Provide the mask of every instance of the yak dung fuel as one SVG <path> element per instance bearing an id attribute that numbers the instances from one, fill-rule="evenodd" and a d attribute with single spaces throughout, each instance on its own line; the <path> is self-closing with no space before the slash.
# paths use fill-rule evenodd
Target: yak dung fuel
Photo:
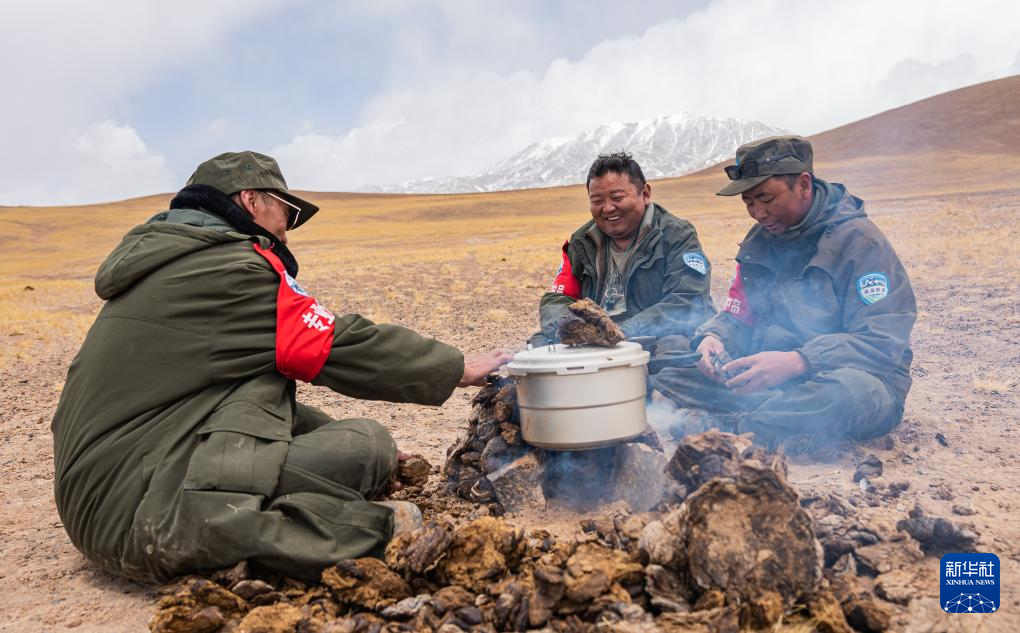
<path id="1" fill-rule="evenodd" d="M 454 526 L 450 521 L 441 519 L 431 521 L 421 528 L 400 534 L 394 537 L 386 547 L 385 560 L 390 568 L 406 576 L 415 575 L 424 575 L 436 568 L 446 555 L 448 549 L 454 539 Z"/>
<path id="2" fill-rule="evenodd" d="M 716 477 L 732 477 L 736 475 L 747 451 L 752 450 L 752 438 L 750 434 L 739 435 L 713 430 L 686 436 L 682 439 L 668 465 L 668 473 L 691 492 L 706 482 Z"/>
<path id="3" fill-rule="evenodd" d="M 255 607 L 239 623 L 234 633 L 287 633 L 298 630 L 298 626 L 303 620 L 307 621 L 306 617 L 298 607 L 288 604 L 276 604 L 278 605 Z"/>
<path id="4" fill-rule="evenodd" d="M 567 561 L 564 583 L 567 598 L 575 602 L 589 602 L 607 593 L 620 598 L 625 602 L 630 602 L 629 594 L 623 590 L 623 585 L 635 583 L 643 579 L 643 566 L 631 560 L 625 552 L 611 549 L 601 544 L 592 542 L 581 544 Z"/>
<path id="5" fill-rule="evenodd" d="M 799 597 L 816 591 L 822 578 L 822 549 L 814 534 L 811 517 L 799 505 L 797 495 L 777 470 L 753 461 L 741 463 L 735 478 L 713 478 L 687 498 L 682 534 L 692 581 L 701 591 L 718 590 L 724 592 L 731 604 L 746 604 L 769 591 L 783 595 L 788 607 Z"/>
<path id="6" fill-rule="evenodd" d="M 162 607 L 149 622 L 149 628 L 152 633 L 212 633 L 222 628 L 226 621 L 222 612 L 216 607 L 209 607 L 198 609 L 182 606 L 173 606 L 171 607 Z"/>
<path id="7" fill-rule="evenodd" d="M 528 453 L 521 439 L 515 385 L 508 379 L 491 373 L 486 385 L 477 393 L 472 402 L 473 406 L 468 422 L 468 433 L 448 449 L 443 471 L 447 479 L 447 488 L 451 493 L 477 504 L 488 504 L 491 512 L 500 516 L 505 510 L 488 475 Z"/>
<path id="8" fill-rule="evenodd" d="M 442 580 L 448 584 L 455 584 L 476 592 L 483 592 L 488 585 L 497 580 L 518 563 L 524 552 L 525 544 L 522 531 L 509 526 L 501 520 L 491 517 L 483 517 L 457 530 L 446 557 L 438 567 L 438 572 Z"/>
<path id="9" fill-rule="evenodd" d="M 900 531 L 906 531 L 921 545 L 921 549 L 926 553 L 934 555 L 949 552 L 974 552 L 976 543 L 979 535 L 973 531 L 945 518 L 927 516 L 919 505 L 915 505 L 914 509 L 909 513 L 909 518 L 896 523 L 896 529 Z"/>
<path id="10" fill-rule="evenodd" d="M 408 487 L 423 487 L 427 482 L 432 469 L 432 465 L 421 455 L 415 454 L 410 456 L 405 460 L 398 462 L 398 481 Z"/>
<path id="11" fill-rule="evenodd" d="M 410 596 L 410 588 L 402 578 L 388 568 L 384 562 L 373 558 L 362 558 L 353 560 L 343 560 L 322 572 L 322 582 L 332 590 L 334 596 L 339 602 L 371 610 L 380 610 Z"/>
<path id="12" fill-rule="evenodd" d="M 623 332 L 615 322 L 607 315 L 603 309 L 590 299 L 586 298 L 568 306 L 569 313 L 560 320 L 557 331 L 560 342 L 567 345 L 591 345 L 605 347 L 614 347 L 626 338 Z"/>

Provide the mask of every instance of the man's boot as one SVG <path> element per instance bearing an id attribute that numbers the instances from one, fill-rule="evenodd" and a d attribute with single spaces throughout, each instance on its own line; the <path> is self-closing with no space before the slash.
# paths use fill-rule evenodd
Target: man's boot
<path id="1" fill-rule="evenodd" d="M 397 501 L 389 500 L 387 501 L 378 501 L 375 503 L 390 508 L 394 513 L 394 536 L 420 528 L 424 526 L 423 517 L 421 511 L 416 504 L 406 501 Z"/>

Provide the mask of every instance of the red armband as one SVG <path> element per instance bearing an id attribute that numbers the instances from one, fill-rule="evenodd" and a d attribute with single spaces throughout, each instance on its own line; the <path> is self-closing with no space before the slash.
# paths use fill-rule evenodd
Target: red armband
<path id="1" fill-rule="evenodd" d="M 571 264 L 567 254 L 568 242 L 565 242 L 562 249 L 562 262 L 550 290 L 552 292 L 557 292 L 566 295 L 578 301 L 581 297 L 581 290 L 579 280 L 573 275 Z"/>
<path id="2" fill-rule="evenodd" d="M 729 313 L 737 319 L 742 322 L 749 325 L 753 323 L 754 317 L 752 310 L 744 290 L 739 264 L 737 264 L 735 275 L 728 293 L 728 297 L 722 310 Z"/>
<path id="3" fill-rule="evenodd" d="M 279 258 L 269 249 L 262 249 L 258 243 L 253 243 L 254 250 L 267 260 L 281 278 L 277 296 L 276 352 L 276 366 L 278 371 L 288 378 L 310 382 L 318 375 L 324 365 L 332 347 L 334 330 L 334 315 L 306 292 L 286 270 Z"/>

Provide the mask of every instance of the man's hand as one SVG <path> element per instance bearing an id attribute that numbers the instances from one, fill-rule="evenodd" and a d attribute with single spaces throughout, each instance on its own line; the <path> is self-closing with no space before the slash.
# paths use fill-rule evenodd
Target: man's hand
<path id="1" fill-rule="evenodd" d="M 697 364 L 698 368 L 704 376 L 716 382 L 723 383 L 724 379 L 718 374 L 713 364 L 713 356 L 725 352 L 725 347 L 721 340 L 712 335 L 704 336 L 696 351 L 702 355 Z"/>
<path id="2" fill-rule="evenodd" d="M 483 386 L 489 373 L 512 360 L 512 356 L 501 350 L 494 350 L 486 353 L 474 354 L 464 354 L 464 374 L 458 385 L 459 387 L 476 386 Z"/>
<path id="3" fill-rule="evenodd" d="M 776 386 L 792 378 L 805 374 L 808 370 L 807 362 L 799 352 L 788 352 L 768 351 L 737 359 L 725 365 L 722 369 L 728 372 L 741 372 L 725 383 L 726 387 L 733 389 L 735 393 L 744 394 Z"/>

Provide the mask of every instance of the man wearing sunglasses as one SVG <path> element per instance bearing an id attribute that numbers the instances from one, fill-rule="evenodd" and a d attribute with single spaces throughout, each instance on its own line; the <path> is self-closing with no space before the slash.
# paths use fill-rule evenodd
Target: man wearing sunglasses
<path id="1" fill-rule="evenodd" d="M 196 571 L 218 569 L 245 560 L 298 578 L 318 578 L 321 569 L 341 559 L 380 555 L 394 531 L 412 527 L 421 514 L 408 502 L 374 502 L 389 486 L 399 458 L 393 439 L 379 423 L 366 419 L 336 420 L 295 400 L 296 380 L 326 387 L 349 397 L 440 405 L 457 386 L 480 385 L 488 373 L 510 358 L 503 352 L 470 355 L 396 325 L 375 324 L 355 314 L 335 315 L 295 281 L 299 266 L 287 246 L 287 231 L 301 227 L 319 208 L 289 192 L 275 159 L 255 152 L 225 153 L 201 164 L 166 210 L 130 231 L 101 266 L 95 279 L 97 294 L 107 301 L 71 366 L 53 422 L 56 504 L 72 542 L 88 557 L 109 572 L 150 582 Z"/>
<path id="2" fill-rule="evenodd" d="M 754 433 L 757 442 L 771 446 L 783 444 L 793 451 L 833 446 L 840 437 L 862 440 L 888 433 L 900 420 L 911 381 L 909 371 L 912 358 L 909 338 L 916 316 L 916 304 L 908 275 L 887 239 L 866 215 L 863 202 L 840 185 L 813 176 L 813 148 L 805 138 L 788 136 L 766 138 L 739 147 L 734 164 L 724 168 L 730 182 L 717 195 L 740 197 L 755 224 L 744 239 L 736 256 L 737 270 L 724 310 L 698 328 L 691 343 L 701 355 L 696 368 L 667 368 L 651 379 L 653 388 L 682 407 L 720 412 L 729 430 Z"/>

